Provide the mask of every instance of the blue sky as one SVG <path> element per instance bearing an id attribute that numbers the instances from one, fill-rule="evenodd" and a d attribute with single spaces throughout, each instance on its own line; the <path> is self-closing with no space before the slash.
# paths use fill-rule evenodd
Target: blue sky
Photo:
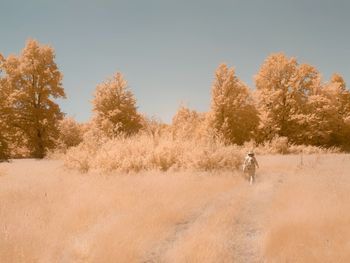
<path id="1" fill-rule="evenodd" d="M 329 1 L 321 0 L 317 1 L 251 0 L 183 1 L 152 0 L 136 1 L 88 0 L 57 1 L 49 0 L 6 1 L 0 0 L 0 52 L 6 56 L 11 53 L 19 53 L 28 38 L 33 38 L 44 44 L 51 44 L 56 50 L 56 61 L 64 75 L 63 83 L 68 99 L 59 102 L 63 111 L 81 121 L 87 121 L 91 115 L 91 101 L 96 85 L 119 71 L 123 73 L 136 97 L 139 110 L 151 116 L 156 116 L 169 123 L 181 102 L 198 111 L 209 110 L 211 86 L 214 72 L 218 65 L 223 62 L 235 67 L 238 77 L 254 89 L 253 78 L 265 58 L 271 53 L 283 51 L 289 56 L 295 56 L 300 63 L 309 63 L 318 68 L 326 81 L 334 71 L 342 74 L 346 81 L 350 82 L 350 1 L 341 0 Z"/>

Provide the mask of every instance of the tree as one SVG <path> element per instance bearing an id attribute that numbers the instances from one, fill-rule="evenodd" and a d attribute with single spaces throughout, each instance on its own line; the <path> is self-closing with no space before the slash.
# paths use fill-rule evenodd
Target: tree
<path id="1" fill-rule="evenodd" d="M 5 160 L 7 160 L 9 156 L 9 141 L 8 137 L 9 133 L 9 129 L 10 113 L 7 101 L 8 95 L 8 89 L 6 81 L 2 73 L 2 68 L 4 60 L 4 58 L 0 53 L 0 161 Z"/>
<path id="2" fill-rule="evenodd" d="M 334 106 L 330 100 L 323 94 L 318 94 L 312 95 L 308 98 L 306 119 L 305 123 L 306 123 L 301 132 L 303 140 L 303 144 L 309 145 L 324 146 L 330 146 L 331 137 L 334 130 L 336 126 L 336 119 L 333 117 L 337 114 Z"/>
<path id="3" fill-rule="evenodd" d="M 273 54 L 265 60 L 258 73 L 255 77 L 255 83 L 257 88 L 259 101 L 258 102 L 258 108 L 261 118 L 260 129 L 263 133 L 262 137 L 266 140 L 270 140 L 277 135 L 280 136 L 287 136 L 288 116 L 287 96 L 292 80 L 293 82 L 293 75 L 296 70 L 297 64 L 296 60 L 293 58 L 289 59 L 283 54 Z"/>
<path id="4" fill-rule="evenodd" d="M 253 137 L 259 121 L 255 107 L 253 103 L 252 97 L 247 86 L 235 76 L 235 72 L 233 68 L 228 68 L 226 64 L 221 64 L 216 71 L 215 78 L 212 88 L 211 109 L 210 115 L 211 122 L 210 120 L 211 125 L 218 134 L 223 137 L 226 142 L 238 144 L 240 145 L 249 140 Z"/>
<path id="5" fill-rule="evenodd" d="M 65 117 L 61 120 L 60 120 L 58 125 L 59 131 L 59 146 L 64 150 L 65 150 L 71 147 L 76 146 L 83 141 L 83 125 L 80 124 L 76 122 L 74 118 L 70 117 Z"/>
<path id="6" fill-rule="evenodd" d="M 95 113 L 95 120 L 98 126 L 107 136 L 112 137 L 122 133 L 128 135 L 136 133 L 141 129 L 141 116 L 137 113 L 136 101 L 121 73 L 116 73 L 114 77 L 97 86 L 93 102 L 93 109 Z"/>
<path id="7" fill-rule="evenodd" d="M 205 117 L 206 117 L 204 113 L 199 113 L 186 107 L 181 105 L 178 110 L 174 116 L 172 120 L 172 133 L 175 138 L 184 139 L 204 139 L 206 131 L 205 122 Z"/>
<path id="8" fill-rule="evenodd" d="M 320 88 L 320 75 L 314 67 L 306 64 L 299 65 L 295 58 L 288 58 L 282 53 L 277 53 L 270 56 L 265 60 L 258 73 L 255 77 L 255 82 L 258 93 L 258 108 L 261 121 L 259 128 L 262 140 L 270 140 L 276 136 L 287 137 L 294 143 L 304 143 L 305 137 L 304 132 L 308 123 L 308 100 L 311 95 L 319 94 Z"/>
<path id="9" fill-rule="evenodd" d="M 341 146 L 346 149 L 350 149 L 350 144 L 349 140 L 350 136 L 350 127 L 347 121 L 350 117 L 350 91 L 347 89 L 346 84 L 343 78 L 340 74 L 333 74 L 330 81 L 326 83 L 324 89 L 324 93 L 328 100 L 329 100 L 329 104 L 333 106 L 333 111 L 331 117 L 333 123 L 333 127 L 332 131 L 330 135 L 331 136 L 329 144 L 337 146 Z"/>
<path id="10" fill-rule="evenodd" d="M 154 142 L 154 143 L 158 143 L 159 139 L 160 136 L 167 132 L 168 128 L 168 125 L 164 123 L 158 118 L 156 116 L 148 117 L 147 115 L 143 114 L 141 114 L 141 124 L 142 128 L 141 131 L 146 134 L 152 137 Z"/>
<path id="11" fill-rule="evenodd" d="M 58 105 L 52 100 L 58 98 L 65 98 L 65 94 L 61 82 L 62 76 L 54 60 L 55 56 L 53 48 L 45 45 L 40 45 L 36 40 L 29 40 L 19 57 L 14 56 L 10 56 L 3 62 L 3 68 L 6 73 L 5 79 L 11 90 L 10 100 L 13 120 L 13 126 L 20 130 L 26 136 L 25 140 L 21 139 L 26 142 L 32 156 L 38 158 L 42 158 L 47 150 L 54 147 L 58 134 L 57 122 L 64 116 Z"/>

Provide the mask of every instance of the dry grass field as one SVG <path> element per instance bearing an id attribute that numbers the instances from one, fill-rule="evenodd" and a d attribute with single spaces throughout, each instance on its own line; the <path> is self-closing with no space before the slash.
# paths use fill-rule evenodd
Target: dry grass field
<path id="1" fill-rule="evenodd" d="M 301 163 L 301 155 L 274 155 L 257 156 L 260 166 L 256 184 L 251 186 L 244 180 L 239 172 L 142 172 L 135 174 L 107 174 L 92 172 L 84 174 L 65 168 L 62 161 L 46 160 L 18 160 L 0 164 L 0 261 L 8 263 L 53 262 L 345 262 L 350 262 L 350 156 L 343 154 L 305 155 Z"/>

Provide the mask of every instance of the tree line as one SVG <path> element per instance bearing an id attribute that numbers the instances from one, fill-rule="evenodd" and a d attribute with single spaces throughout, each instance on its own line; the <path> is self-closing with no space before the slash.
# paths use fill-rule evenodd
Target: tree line
<path id="1" fill-rule="evenodd" d="M 203 114 L 181 106 L 173 118 L 171 125 L 166 125 L 146 117 L 138 112 L 135 98 L 122 74 L 118 72 L 111 78 L 97 86 L 92 103 L 94 114 L 87 124 L 78 124 L 74 119 L 66 117 L 54 99 L 66 98 L 62 82 L 62 75 L 55 62 L 55 53 L 52 47 L 40 44 L 35 40 L 28 40 L 20 55 L 11 55 L 6 58 L 0 54 L 0 159 L 19 156 L 43 158 L 48 151 L 62 146 L 67 147 L 78 145 L 86 131 L 95 129 L 108 138 L 119 135 L 130 136 L 150 127 L 164 127 L 172 130 L 173 134 L 190 137 L 213 136 L 228 144 L 236 144 L 241 145 L 250 140 L 260 143 L 272 140 L 277 137 L 287 138 L 290 143 L 328 147 L 338 147 L 344 150 L 350 150 L 350 93 L 341 74 L 334 74 L 329 81 L 324 82 L 316 68 L 307 64 L 299 64 L 295 58 L 291 58 L 282 53 L 271 54 L 263 63 L 255 77 L 255 90 L 251 89 L 236 76 L 234 69 L 222 64 L 216 69 L 212 89 L 210 110 Z"/>
<path id="2" fill-rule="evenodd" d="M 286 137 L 291 143 L 299 145 L 310 145 L 326 147 L 339 147 L 345 150 L 350 150 L 350 93 L 343 78 L 340 74 L 333 74 L 329 81 L 323 82 L 320 74 L 316 68 L 307 64 L 299 64 L 295 58 L 290 58 L 281 52 L 269 56 L 263 63 L 255 77 L 256 90 L 252 91 L 236 77 L 233 68 L 229 68 L 225 65 L 221 65 L 217 70 L 212 92 L 212 98 L 211 111 L 213 123 L 216 130 L 223 134 L 225 139 L 232 143 L 242 144 L 246 140 L 253 139 L 259 143 L 271 140 L 276 137 Z"/>

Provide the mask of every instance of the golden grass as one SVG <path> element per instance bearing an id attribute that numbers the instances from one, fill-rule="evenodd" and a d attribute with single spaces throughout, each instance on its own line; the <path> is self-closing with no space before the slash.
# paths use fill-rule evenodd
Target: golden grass
<path id="1" fill-rule="evenodd" d="M 314 146 L 296 145 L 289 145 L 287 137 L 276 137 L 270 142 L 258 145 L 253 141 L 247 142 L 241 146 L 224 144 L 219 138 L 214 138 L 210 136 L 203 136 L 197 139 L 195 135 L 186 137 L 176 136 L 169 131 L 153 135 L 146 132 L 141 132 L 135 135 L 127 137 L 123 136 L 117 136 L 114 138 L 108 138 L 100 134 L 100 131 L 92 129 L 85 134 L 83 141 L 75 147 L 68 148 L 64 153 L 57 150 L 49 154 L 47 158 L 59 158 L 64 160 L 66 167 L 78 170 L 82 172 L 87 172 L 93 170 L 99 170 L 105 172 L 120 172 L 124 173 L 146 171 L 230 171 L 241 168 L 243 157 L 247 152 L 253 149 L 258 154 L 321 154 L 338 153 L 340 150 L 336 148 L 323 148 Z"/>
<path id="2" fill-rule="evenodd" d="M 258 171 L 257 184 L 251 186 L 236 173 L 188 172 L 143 172 L 128 175 L 92 173 L 83 174 L 64 168 L 62 161 L 44 160 L 20 160 L 0 164 L 0 256 L 1 262 L 139 262 L 350 262 L 350 201 L 349 197 L 350 179 L 350 156 L 343 154 L 304 156 L 301 163 L 301 155 L 275 156 L 257 156 L 261 167 Z"/>
<path id="3" fill-rule="evenodd" d="M 204 141 L 173 139 L 170 134 L 154 137 L 143 133 L 128 137 L 121 136 L 111 139 L 88 136 L 85 137 L 83 143 L 77 146 L 69 149 L 64 157 L 66 167 L 78 169 L 83 172 L 91 170 L 101 170 L 104 172 L 109 172 L 114 171 L 126 173 L 144 171 L 177 171 L 182 170 L 201 171 L 224 170 L 230 170 L 239 168 L 242 162 L 243 156 L 243 150 L 236 146 L 226 146 L 219 142 L 215 141 Z"/>
<path id="4" fill-rule="evenodd" d="M 98 174 L 83 175 L 64 170 L 60 162 L 50 161 L 18 160 L 6 166 L 7 174 L 1 177 L 0 197 L 2 201 L 0 208 L 0 257 L 3 262 L 140 262 L 144 260 L 161 257 L 167 252 L 167 246 L 176 241 L 179 235 L 194 224 L 210 206 L 222 203 L 222 196 L 229 195 L 241 180 L 229 175 L 179 174 L 154 173 L 125 176 L 105 176 Z M 208 251 L 213 249 L 207 247 Z"/>
<path id="5" fill-rule="evenodd" d="M 275 195 L 267 213 L 268 223 L 266 227 L 267 231 L 265 239 L 265 256 L 268 262 L 350 262 L 350 197 L 349 193 L 350 187 L 350 155 L 317 155 L 304 158 L 304 165 L 285 171 L 287 175 Z M 294 158 L 294 163 L 298 163 L 298 158 Z"/>

